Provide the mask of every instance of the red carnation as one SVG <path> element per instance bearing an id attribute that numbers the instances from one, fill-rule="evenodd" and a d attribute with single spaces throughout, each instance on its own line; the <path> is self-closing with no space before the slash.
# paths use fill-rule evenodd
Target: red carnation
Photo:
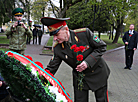
<path id="1" fill-rule="evenodd" d="M 85 48 L 84 46 L 81 46 L 79 47 L 81 52 L 83 52 Z"/>
<path id="2" fill-rule="evenodd" d="M 131 37 L 133 35 L 130 34 L 129 36 Z"/>
<path id="3" fill-rule="evenodd" d="M 75 49 L 77 47 L 75 43 L 74 45 L 71 46 L 71 49 Z"/>
<path id="4" fill-rule="evenodd" d="M 83 55 L 78 54 L 80 55 L 76 56 L 76 57 L 78 61 L 82 61 L 83 59 Z"/>
<path id="5" fill-rule="evenodd" d="M 77 46 L 74 50 L 74 52 L 76 52 L 80 51 L 80 48 L 78 47 Z"/>

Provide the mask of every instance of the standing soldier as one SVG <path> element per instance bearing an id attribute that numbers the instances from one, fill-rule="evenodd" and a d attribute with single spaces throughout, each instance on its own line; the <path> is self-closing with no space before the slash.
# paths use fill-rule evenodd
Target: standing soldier
<path id="1" fill-rule="evenodd" d="M 9 45 L 9 49 L 20 54 L 24 55 L 24 53 L 26 46 L 26 36 L 30 36 L 31 38 L 32 34 L 32 33 L 29 28 L 27 28 L 25 24 L 24 24 L 22 20 L 24 12 L 23 9 L 19 8 L 15 8 L 12 13 L 14 15 L 15 21 L 11 22 L 9 26 L 6 30 L 6 35 L 9 36 L 10 40 Z"/>

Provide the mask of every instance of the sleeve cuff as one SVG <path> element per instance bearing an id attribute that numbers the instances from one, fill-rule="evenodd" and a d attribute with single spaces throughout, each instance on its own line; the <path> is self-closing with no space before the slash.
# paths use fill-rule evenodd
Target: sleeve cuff
<path id="1" fill-rule="evenodd" d="M 87 64 L 87 68 L 90 68 L 90 65 L 85 61 L 83 61 Z"/>

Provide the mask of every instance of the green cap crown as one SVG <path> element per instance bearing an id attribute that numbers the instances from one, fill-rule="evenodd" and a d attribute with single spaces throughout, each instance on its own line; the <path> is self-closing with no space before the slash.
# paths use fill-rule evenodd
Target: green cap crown
<path id="1" fill-rule="evenodd" d="M 15 8 L 12 12 L 13 15 L 18 16 L 23 15 L 24 14 L 24 10 L 21 8 Z"/>

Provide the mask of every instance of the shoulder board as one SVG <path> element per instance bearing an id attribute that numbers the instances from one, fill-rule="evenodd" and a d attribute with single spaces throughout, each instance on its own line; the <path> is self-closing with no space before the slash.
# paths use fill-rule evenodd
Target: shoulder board
<path id="1" fill-rule="evenodd" d="M 79 29 L 75 29 L 74 32 L 76 33 L 85 32 L 86 30 L 86 28 L 81 28 Z"/>
<path id="2" fill-rule="evenodd" d="M 54 46 L 55 48 L 58 44 L 57 40 L 55 43 L 54 41 Z"/>

